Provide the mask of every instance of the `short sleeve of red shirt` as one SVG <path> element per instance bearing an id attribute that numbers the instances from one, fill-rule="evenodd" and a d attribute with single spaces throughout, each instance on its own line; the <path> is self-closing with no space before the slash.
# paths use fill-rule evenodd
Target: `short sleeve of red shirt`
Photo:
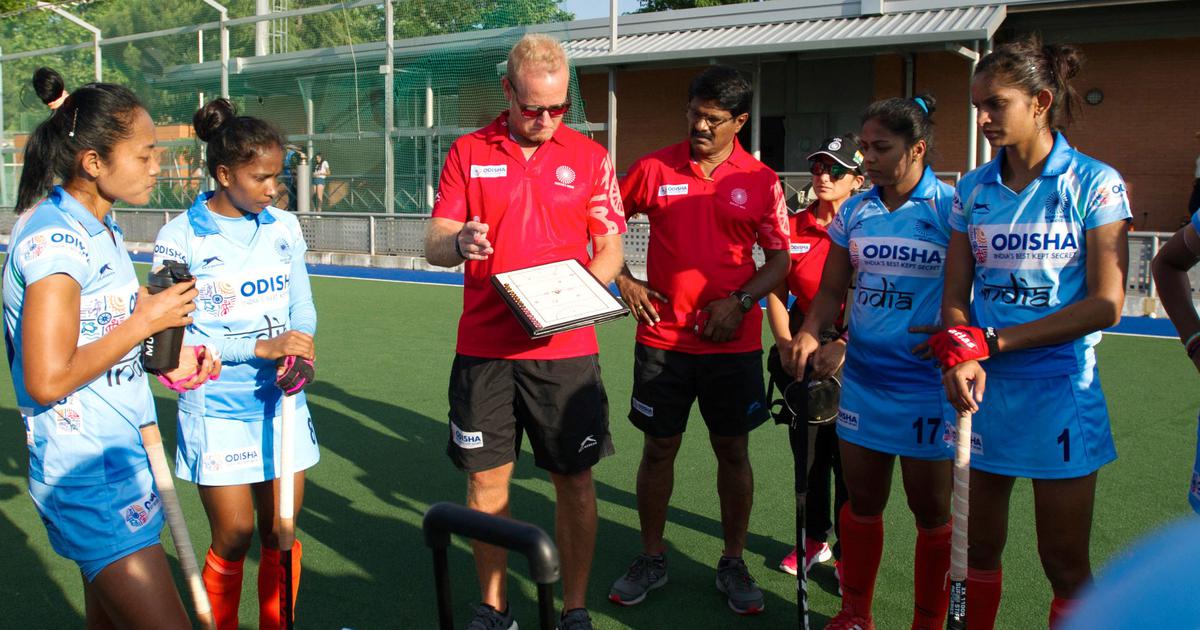
<path id="1" fill-rule="evenodd" d="M 759 226 L 758 233 L 758 245 L 765 250 L 780 250 L 787 249 L 789 244 L 789 227 L 788 214 L 782 187 L 777 177 L 770 173 L 775 180 L 771 188 L 772 203 Z"/>
<path id="2" fill-rule="evenodd" d="M 487 127 L 457 139 L 448 153 L 442 174 L 432 216 L 461 221 L 476 217 L 489 226 L 488 237 L 495 251 L 487 260 L 464 262 L 463 312 L 459 322 L 457 352 L 466 356 L 512 359 L 561 359 L 595 354 L 598 349 L 593 328 L 585 328 L 531 340 L 490 283 L 494 274 L 572 258 L 586 265 L 590 260 L 588 245 L 593 237 L 619 235 L 626 230 L 623 209 L 611 161 L 602 147 L 564 124 L 527 159 L 509 134 L 504 114 Z"/>

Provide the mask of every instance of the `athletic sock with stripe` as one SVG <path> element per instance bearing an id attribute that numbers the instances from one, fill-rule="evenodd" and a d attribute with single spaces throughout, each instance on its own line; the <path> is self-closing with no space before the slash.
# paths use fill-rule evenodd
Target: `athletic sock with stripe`
<path id="1" fill-rule="evenodd" d="M 217 630 L 238 630 L 238 613 L 242 588 L 244 559 L 236 561 L 224 560 L 209 547 L 202 572 L 202 578 L 212 609 Z"/>

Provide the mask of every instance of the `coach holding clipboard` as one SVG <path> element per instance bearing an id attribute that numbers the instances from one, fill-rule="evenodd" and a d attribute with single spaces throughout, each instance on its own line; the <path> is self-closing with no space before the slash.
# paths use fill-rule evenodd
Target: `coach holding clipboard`
<path id="1" fill-rule="evenodd" d="M 510 51 L 502 84 L 509 106 L 490 125 L 456 140 L 445 159 L 426 243 L 426 258 L 433 265 L 452 267 L 465 261 L 464 306 L 450 381 L 450 437 L 446 452 L 458 467 L 468 473 L 468 506 L 487 513 L 509 516 L 508 488 L 523 433 L 528 435 L 537 466 L 548 471 L 556 491 L 556 539 L 562 563 L 564 614 L 559 626 L 565 630 L 590 630 L 592 626 L 584 602 L 597 524 L 595 494 L 590 467 L 614 451 L 609 433 L 607 397 L 600 379 L 597 342 L 593 329 L 586 327 L 532 340 L 491 284 L 493 274 L 566 259 L 576 259 L 604 284 L 614 279 L 623 263 L 620 235 L 626 228 L 615 172 L 604 148 L 561 123 L 569 107 L 569 67 L 559 42 L 544 35 L 526 35 Z M 472 627 L 509 629 L 516 626 L 506 600 L 506 553 L 500 548 L 472 542 L 482 596 Z"/>

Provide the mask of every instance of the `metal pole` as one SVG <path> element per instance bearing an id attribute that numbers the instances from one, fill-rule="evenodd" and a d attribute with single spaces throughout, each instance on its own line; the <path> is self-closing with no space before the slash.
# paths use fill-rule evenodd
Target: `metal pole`
<path id="1" fill-rule="evenodd" d="M 980 153 L 979 158 L 979 163 L 984 163 L 991 160 L 991 152 L 992 154 L 990 143 L 985 136 L 977 130 L 976 132 L 979 136 L 979 149 Z M 984 55 L 990 54 L 993 50 L 993 41 L 989 39 L 985 44 Z"/>
<path id="2" fill-rule="evenodd" d="M 616 68 L 610 67 L 608 73 L 608 112 L 606 124 L 607 138 L 607 147 L 614 170 L 616 169 L 617 157 L 617 123 Z"/>
<path id="3" fill-rule="evenodd" d="M 915 58 L 913 53 L 907 53 L 904 58 L 904 94 L 905 98 L 913 98 L 915 91 Z"/>
<path id="4" fill-rule="evenodd" d="M 978 127 L 978 110 L 968 102 L 967 159 L 967 171 L 975 169 L 978 163 L 978 151 L 977 146 L 980 135 Z M 971 48 L 976 53 L 975 57 L 970 60 L 970 73 L 968 79 L 968 84 L 974 75 L 978 62 L 978 56 L 979 46 L 977 41 Z"/>
<path id="5" fill-rule="evenodd" d="M 7 161 L 4 153 L 5 145 L 5 123 L 3 105 L 3 62 L 0 62 L 0 206 L 6 205 L 8 199 L 7 194 L 7 182 L 8 172 L 6 164 Z M 0 55 L 3 54 L 1 46 L 0 48 Z"/>
<path id="6" fill-rule="evenodd" d="M 99 28 L 63 9 L 42 0 L 40 0 L 36 3 L 36 7 L 42 9 L 47 9 L 93 34 L 94 72 L 94 79 L 98 82 L 102 81 L 102 56 L 101 47 L 102 35 Z"/>
<path id="7" fill-rule="evenodd" d="M 616 52 L 617 48 L 618 30 L 618 0 L 610 0 L 610 52 Z"/>
<path id="8" fill-rule="evenodd" d="M 220 15 L 219 22 L 219 38 L 221 71 L 220 74 L 221 79 L 220 92 L 222 98 L 229 98 L 228 85 L 229 49 L 228 27 L 226 23 L 228 19 L 228 10 L 226 7 L 215 0 L 202 0 L 207 4 L 218 11 Z"/>
<path id="9" fill-rule="evenodd" d="M 427 209 L 431 212 L 434 204 L 435 192 L 433 173 L 433 161 L 434 95 L 430 76 L 426 75 L 425 92 L 425 117 L 424 121 L 427 132 L 425 139 L 425 165 L 426 199 Z"/>
<path id="10" fill-rule="evenodd" d="M 297 213 L 308 213 L 311 209 L 312 192 L 311 185 L 311 170 L 307 156 L 301 151 L 299 162 L 296 170 L 293 175 L 296 179 L 297 203 Z"/>
<path id="11" fill-rule="evenodd" d="M 756 60 L 753 76 L 753 80 L 751 110 L 751 152 L 755 159 L 761 159 L 761 73 L 761 60 Z"/>
<path id="12" fill-rule="evenodd" d="M 394 7 L 393 0 L 386 0 L 385 5 L 386 36 L 386 53 L 387 57 L 384 81 L 385 103 L 385 118 L 384 151 L 385 173 L 384 208 L 389 215 L 395 212 L 395 171 L 394 130 L 395 126 L 394 51 Z M 431 115 L 431 109 L 427 97 L 427 120 Z M 432 207 L 432 194 L 427 191 L 428 203 Z M 427 151 L 432 138 L 426 137 Z"/>
<path id="13" fill-rule="evenodd" d="M 269 21 L 265 19 L 255 22 L 255 56 L 264 56 L 269 54 Z M 256 0 L 255 5 L 255 16 L 265 16 L 271 13 L 268 0 Z"/>

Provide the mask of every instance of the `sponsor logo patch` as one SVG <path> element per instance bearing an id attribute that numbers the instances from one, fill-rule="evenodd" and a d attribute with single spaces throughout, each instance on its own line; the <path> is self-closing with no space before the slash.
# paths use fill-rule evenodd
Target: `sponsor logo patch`
<path id="1" fill-rule="evenodd" d="M 792 255 L 807 254 L 811 249 L 811 243 L 790 243 L 790 252 Z"/>
<path id="2" fill-rule="evenodd" d="M 150 522 L 155 514 L 161 509 L 161 501 L 157 493 L 151 492 L 148 495 L 120 510 L 120 514 L 129 531 L 135 532 Z"/>
<path id="3" fill-rule="evenodd" d="M 631 405 L 635 411 L 649 417 L 654 417 L 654 410 L 653 406 L 644 403 L 635 398 L 631 398 Z"/>
<path id="4" fill-rule="evenodd" d="M 257 448 L 250 449 L 238 449 L 220 452 L 205 452 L 202 457 L 203 470 L 210 473 L 223 472 L 257 467 L 261 465 L 262 458 Z"/>
<path id="5" fill-rule="evenodd" d="M 507 176 L 507 165 L 470 165 L 470 178 L 503 178 Z"/>
<path id="6" fill-rule="evenodd" d="M 679 184 L 671 185 L 669 184 L 659 185 L 658 192 L 658 196 L 679 196 L 688 194 L 688 184 Z"/>
<path id="7" fill-rule="evenodd" d="M 51 228 L 35 234 L 25 241 L 19 252 L 23 263 L 27 263 L 50 253 L 57 253 L 87 263 L 89 258 L 86 246 L 80 237 L 73 233 L 59 229 Z"/>
<path id="8" fill-rule="evenodd" d="M 848 430 L 859 431 L 859 415 L 851 411 L 841 408 L 838 409 L 837 422 L 838 426 Z"/>
<path id="9" fill-rule="evenodd" d="M 581 453 L 588 448 L 595 447 L 598 443 L 593 435 L 587 435 L 581 442 L 579 447 L 578 452 Z"/>
<path id="10" fill-rule="evenodd" d="M 557 168 L 555 172 L 556 184 L 571 188 L 576 178 L 576 173 L 569 166 L 563 165 Z"/>
<path id="11" fill-rule="evenodd" d="M 473 449 L 482 448 L 484 444 L 481 431 L 472 432 L 462 431 L 452 420 L 450 423 L 453 440 L 460 448 L 467 449 Z"/>

